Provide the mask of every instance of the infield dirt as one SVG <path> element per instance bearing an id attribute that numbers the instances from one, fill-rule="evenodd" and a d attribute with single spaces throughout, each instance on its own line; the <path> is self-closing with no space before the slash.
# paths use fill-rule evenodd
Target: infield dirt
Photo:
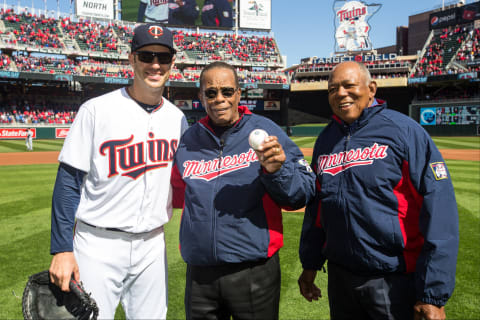
<path id="1" fill-rule="evenodd" d="M 59 152 L 57 151 L 51 151 L 49 152 L 29 152 L 7 153 L 0 153 L 0 165 L 17 165 L 40 164 L 50 164 L 57 163 Z M 472 149 L 441 149 L 440 151 L 445 159 L 452 160 L 465 160 L 480 161 L 480 150 Z M 305 156 L 312 156 L 313 150 L 312 148 L 302 148 L 301 150 Z"/>

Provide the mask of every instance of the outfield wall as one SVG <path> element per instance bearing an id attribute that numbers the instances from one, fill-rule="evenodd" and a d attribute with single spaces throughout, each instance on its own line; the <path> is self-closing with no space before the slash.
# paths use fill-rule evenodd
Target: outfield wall
<path id="1" fill-rule="evenodd" d="M 48 127 L 42 126 L 34 127 L 36 126 L 8 127 L 4 127 L 0 127 L 0 139 L 25 139 L 27 134 L 26 132 L 28 127 L 32 130 L 34 139 L 63 139 L 66 137 L 70 127 L 62 126 L 61 127 L 49 126 Z"/>
<path id="2" fill-rule="evenodd" d="M 454 126 L 448 125 L 423 126 L 428 133 L 432 136 L 476 136 L 480 135 L 480 125 L 458 125 Z M 30 127 L 33 132 L 33 139 L 64 139 L 68 133 L 69 127 Z M 289 128 L 290 133 L 287 131 L 287 127 L 283 126 L 281 128 L 291 136 L 318 136 L 325 126 L 293 126 Z M 18 140 L 26 138 L 26 131 L 27 127 L 0 127 L 0 140 Z"/>
<path id="3" fill-rule="evenodd" d="M 7 127 L 3 126 L 5 127 L 0 127 L 0 139 L 13 139 L 11 140 L 20 139 L 26 139 L 26 132 L 27 128 L 31 128 L 33 135 L 33 139 L 64 139 L 68 133 L 69 127 L 61 126 L 63 127 L 36 127 L 32 126 L 30 127 L 26 126 L 22 127 Z M 322 131 L 323 127 L 319 126 L 301 126 L 299 127 L 290 127 L 291 130 L 290 135 L 295 136 L 317 136 Z M 286 133 L 287 128 L 282 126 Z"/>

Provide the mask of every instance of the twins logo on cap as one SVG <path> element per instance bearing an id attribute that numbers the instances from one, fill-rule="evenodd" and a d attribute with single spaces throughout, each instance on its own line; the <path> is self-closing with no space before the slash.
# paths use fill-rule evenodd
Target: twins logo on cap
<path id="1" fill-rule="evenodd" d="M 163 34 L 163 28 L 161 26 L 153 25 L 148 28 L 148 33 L 154 37 L 155 38 L 161 37 Z"/>

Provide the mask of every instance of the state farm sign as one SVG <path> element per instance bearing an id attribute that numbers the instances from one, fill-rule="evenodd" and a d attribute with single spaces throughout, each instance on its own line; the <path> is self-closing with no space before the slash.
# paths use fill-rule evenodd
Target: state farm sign
<path id="1" fill-rule="evenodd" d="M 0 139 L 25 139 L 27 135 L 27 129 L 25 128 L 3 128 L 1 129 L 0 130 Z M 36 130 L 35 128 L 31 128 L 33 135 L 34 140 L 36 137 Z"/>

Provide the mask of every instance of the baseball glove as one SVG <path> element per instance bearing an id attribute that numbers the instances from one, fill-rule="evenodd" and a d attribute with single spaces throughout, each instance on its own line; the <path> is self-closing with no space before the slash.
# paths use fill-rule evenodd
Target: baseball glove
<path id="1" fill-rule="evenodd" d="M 23 295 L 22 304 L 22 308 L 24 319 L 29 320 L 58 319 L 77 319 L 82 320 L 97 319 L 98 313 L 98 308 L 95 301 L 90 294 L 86 293 L 81 283 L 76 282 L 72 277 L 69 287 L 71 292 L 64 292 L 57 286 L 50 282 L 48 269 L 44 271 L 31 275 L 28 280 Z"/>

